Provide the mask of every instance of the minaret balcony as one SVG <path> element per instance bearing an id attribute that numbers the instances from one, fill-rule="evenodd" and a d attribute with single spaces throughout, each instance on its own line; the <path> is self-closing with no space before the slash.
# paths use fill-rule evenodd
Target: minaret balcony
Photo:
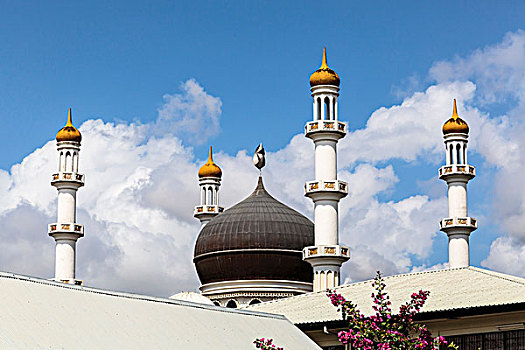
<path id="1" fill-rule="evenodd" d="M 327 133 L 335 134 L 336 138 L 341 138 L 345 136 L 347 132 L 347 123 L 336 120 L 319 120 L 315 121 L 307 122 L 305 126 L 305 137 L 315 137 L 316 134 Z"/>
<path id="2" fill-rule="evenodd" d="M 345 197 L 348 193 L 348 183 L 343 181 L 337 180 L 326 181 L 320 180 L 310 181 L 305 183 L 304 190 L 304 195 L 310 197 L 325 194 L 329 195 L 333 194 L 339 199 Z"/>
<path id="3" fill-rule="evenodd" d="M 71 234 L 76 235 L 79 237 L 83 237 L 84 235 L 84 229 L 83 225 L 75 223 L 53 223 L 48 225 L 48 232 L 49 236 L 54 236 L 60 234 Z"/>
<path id="4" fill-rule="evenodd" d="M 469 217 L 454 217 L 450 218 L 445 218 L 440 221 L 440 230 L 447 232 L 447 230 L 451 230 L 459 228 L 463 228 L 469 231 L 473 231 L 477 229 L 477 219 Z"/>
<path id="5" fill-rule="evenodd" d="M 350 259 L 350 249 L 347 247 L 339 245 L 318 245 L 316 246 L 310 246 L 303 248 L 303 260 L 306 260 L 318 258 L 331 258 L 340 259 L 345 261 Z"/>
<path id="6" fill-rule="evenodd" d="M 465 176 L 469 179 L 473 179 L 476 175 L 475 171 L 475 167 L 467 164 L 454 164 L 452 165 L 446 165 L 439 168 L 439 178 L 446 180 L 447 177 L 456 176 L 458 175 Z"/>
<path id="7" fill-rule="evenodd" d="M 194 211 L 194 216 L 197 217 L 202 215 L 217 214 L 224 212 L 224 208 L 217 205 L 198 205 L 200 206 L 195 206 Z"/>
<path id="8" fill-rule="evenodd" d="M 79 187 L 84 185 L 84 174 L 82 174 L 71 172 L 60 172 L 52 174 L 51 184 L 53 185 L 56 183 L 66 182 L 73 183 L 77 184 Z"/>

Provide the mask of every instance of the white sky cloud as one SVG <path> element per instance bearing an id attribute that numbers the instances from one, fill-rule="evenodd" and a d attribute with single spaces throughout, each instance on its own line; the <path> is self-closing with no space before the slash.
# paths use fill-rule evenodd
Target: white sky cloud
<path id="1" fill-rule="evenodd" d="M 193 79 L 190 79 L 180 85 L 181 93 L 164 95 L 164 104 L 159 108 L 158 113 L 159 117 L 155 126 L 155 131 L 161 134 L 167 132 L 172 133 L 182 139 L 190 142 L 194 144 L 201 144 L 207 141 L 208 138 L 214 136 L 219 132 L 220 126 L 219 117 L 220 119 L 222 104 L 220 98 L 212 96 L 205 92 L 202 86 Z"/>

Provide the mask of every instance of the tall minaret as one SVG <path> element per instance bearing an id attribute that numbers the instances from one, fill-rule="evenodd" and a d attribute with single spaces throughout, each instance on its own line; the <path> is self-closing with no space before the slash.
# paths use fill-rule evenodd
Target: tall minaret
<path id="1" fill-rule="evenodd" d="M 311 94 L 313 101 L 313 121 L 305 123 L 305 136 L 313 140 L 315 147 L 315 181 L 310 181 L 305 184 L 305 195 L 313 200 L 315 216 L 315 246 L 305 247 L 303 251 L 303 259 L 313 266 L 314 275 L 313 282 L 315 291 L 336 287 L 340 282 L 340 266 L 350 258 L 349 248 L 339 245 L 338 228 L 338 201 L 348 194 L 348 184 L 337 179 L 337 141 L 347 135 L 347 123 L 338 121 L 338 106 L 337 102 L 340 80 L 337 74 L 327 66 L 326 51 L 324 47 L 321 67 L 310 76 Z"/>
<path id="2" fill-rule="evenodd" d="M 448 188 L 449 212 L 449 217 L 441 220 L 440 225 L 440 229 L 448 235 L 449 241 L 449 262 L 450 268 L 466 267 L 469 266 L 469 236 L 471 232 L 477 229 L 477 220 L 468 216 L 467 205 L 467 185 L 470 180 L 475 177 L 475 168 L 467 164 L 467 147 L 469 128 L 466 122 L 459 117 L 457 113 L 456 101 L 454 98 L 453 115 L 443 126 L 443 130 L 446 153 L 446 165 L 439 168 L 439 178 L 447 182 Z"/>
<path id="3" fill-rule="evenodd" d="M 219 190 L 221 183 L 222 171 L 214 162 L 212 156 L 212 148 L 210 145 L 208 162 L 202 166 L 198 172 L 200 189 L 200 205 L 194 207 L 194 217 L 200 220 L 202 227 L 213 218 L 224 210 L 224 208 L 219 206 Z"/>
<path id="4" fill-rule="evenodd" d="M 52 175 L 51 185 L 57 188 L 58 194 L 57 222 L 48 225 L 48 234 L 55 239 L 56 243 L 55 280 L 67 283 L 82 284 L 82 281 L 76 280 L 75 273 L 75 259 L 76 243 L 79 238 L 84 236 L 84 226 L 76 223 L 76 193 L 78 189 L 84 185 L 84 175 L 78 172 L 80 144 L 81 140 L 81 133 L 73 126 L 71 118 L 71 110 L 70 108 L 66 125 L 56 134 L 57 148 L 59 155 L 58 172 Z"/>

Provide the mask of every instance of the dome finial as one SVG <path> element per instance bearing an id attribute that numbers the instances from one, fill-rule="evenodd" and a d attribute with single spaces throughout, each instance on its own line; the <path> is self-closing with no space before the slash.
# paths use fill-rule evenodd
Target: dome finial
<path id="1" fill-rule="evenodd" d="M 72 116 L 71 109 L 70 107 L 68 113 L 68 117 L 67 121 L 66 126 L 73 126 L 72 121 Z"/>
<path id="2" fill-rule="evenodd" d="M 327 64 L 326 49 L 326 47 L 323 47 L 323 52 L 322 63 L 320 68 L 322 69 L 325 68 L 329 68 Z"/>
<path id="3" fill-rule="evenodd" d="M 313 87 L 319 85 L 332 85 L 339 86 L 340 82 L 339 77 L 335 71 L 328 67 L 327 62 L 326 51 L 326 47 L 323 47 L 323 54 L 321 66 L 310 76 L 310 86 Z"/>
<path id="4" fill-rule="evenodd" d="M 453 113 L 451 117 L 447 120 L 443 126 L 442 130 L 444 135 L 456 133 L 460 133 L 467 134 L 469 133 L 469 129 L 468 125 L 464 120 L 460 118 L 457 112 L 457 108 L 456 99 L 454 99 L 453 106 Z"/>
<path id="5" fill-rule="evenodd" d="M 209 154 L 208 163 L 213 163 L 212 148 L 212 147 L 210 144 L 209 150 Z"/>
<path id="6" fill-rule="evenodd" d="M 59 131 L 56 136 L 57 143 L 58 142 L 68 141 L 73 142 L 81 142 L 81 133 L 76 129 L 72 123 L 72 115 L 71 108 L 69 108 L 67 121 L 65 126 L 61 129 Z"/>
<path id="7" fill-rule="evenodd" d="M 198 174 L 199 178 L 208 177 L 214 177 L 221 178 L 222 176 L 222 171 L 219 166 L 216 165 L 213 160 L 212 151 L 212 147 L 210 144 L 209 152 L 209 156 L 207 161 L 199 170 Z"/>
<path id="8" fill-rule="evenodd" d="M 255 167 L 259 169 L 260 175 L 262 171 L 262 169 L 265 165 L 265 151 L 263 146 L 261 142 L 257 147 L 254 153 L 253 160 Z"/>

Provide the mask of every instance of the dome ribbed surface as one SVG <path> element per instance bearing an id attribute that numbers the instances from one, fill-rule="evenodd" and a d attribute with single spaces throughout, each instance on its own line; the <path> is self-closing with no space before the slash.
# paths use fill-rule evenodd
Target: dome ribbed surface
<path id="1" fill-rule="evenodd" d="M 298 212 L 273 198 L 265 189 L 261 177 L 255 190 L 249 197 L 225 211 L 213 219 L 201 230 L 195 246 L 194 259 L 199 277 L 202 283 L 241 279 L 279 279 L 312 282 L 312 269 L 310 265 L 302 260 L 301 252 L 304 247 L 314 244 L 314 225 L 310 220 Z"/>

